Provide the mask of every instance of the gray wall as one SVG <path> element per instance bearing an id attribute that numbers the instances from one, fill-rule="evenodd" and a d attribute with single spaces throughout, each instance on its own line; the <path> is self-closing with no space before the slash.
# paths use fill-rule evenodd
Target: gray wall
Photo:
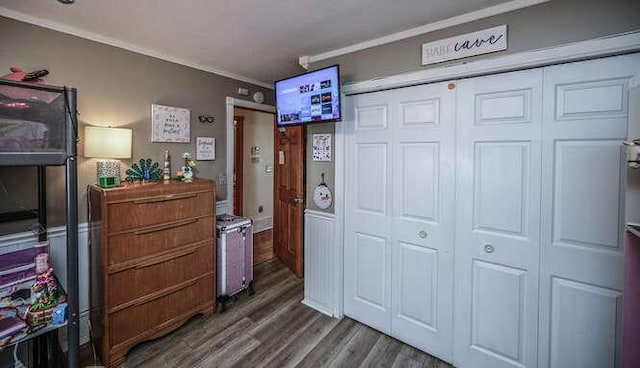
<path id="1" fill-rule="evenodd" d="M 421 44 L 428 42 L 463 34 L 503 24 L 508 25 L 508 50 L 502 52 L 463 59 L 466 61 L 554 46 L 640 29 L 640 0 L 552 0 L 551 1 L 515 11 L 402 40 L 315 63 L 311 67 L 315 69 L 334 64 L 340 64 L 342 82 L 346 83 L 393 75 L 462 62 L 461 60 L 421 67 Z"/>
<path id="2" fill-rule="evenodd" d="M 325 182 L 331 191 L 335 192 L 335 183 L 334 179 L 335 175 L 335 124 L 341 124 L 341 122 L 336 123 L 325 123 L 311 124 L 307 126 L 306 168 L 306 208 L 319 211 L 334 213 L 334 204 L 324 210 L 317 207 L 313 201 L 313 193 L 315 189 L 321 182 L 321 173 L 325 173 Z M 328 162 L 315 162 L 312 158 L 312 138 L 313 134 L 328 134 L 332 134 L 332 161 Z"/>
<path id="3" fill-rule="evenodd" d="M 78 104 L 80 125 L 119 126 L 133 128 L 133 139 L 132 160 L 122 160 L 123 166 L 128 168 L 134 159 L 149 158 L 162 163 L 164 150 L 168 149 L 172 156 L 172 168 L 174 172 L 180 163 L 180 155 L 187 150 L 195 157 L 195 136 L 216 137 L 216 161 L 197 161 L 198 176 L 215 180 L 226 171 L 225 96 L 241 97 L 234 94 L 238 87 L 248 87 L 252 92 L 260 90 L 265 94 L 265 104 L 274 104 L 273 91 L 228 78 L 76 37 L 7 18 L 0 17 L 0 75 L 8 74 L 10 66 L 18 66 L 27 71 L 45 68 L 51 72 L 45 79 L 47 84 L 72 86 L 78 88 Z M 191 144 L 150 143 L 150 110 L 153 103 L 188 108 L 191 112 Z M 48 194 L 49 226 L 58 226 L 64 224 L 64 167 L 51 167 L 47 169 L 49 186 Z M 79 222 L 86 222 L 86 185 L 95 182 L 95 160 L 83 158 L 82 140 L 79 144 Z M 215 116 L 216 122 L 212 124 L 200 123 L 197 118 L 200 114 Z M 226 186 L 218 184 L 217 193 L 218 199 L 227 199 Z M 1 171 L 0 182 L 9 183 L 6 171 Z M 23 193 L 16 192 L 16 202 L 21 202 Z M 17 188 L 6 188 L 11 192 Z M 81 139 L 84 131 L 80 128 Z"/>

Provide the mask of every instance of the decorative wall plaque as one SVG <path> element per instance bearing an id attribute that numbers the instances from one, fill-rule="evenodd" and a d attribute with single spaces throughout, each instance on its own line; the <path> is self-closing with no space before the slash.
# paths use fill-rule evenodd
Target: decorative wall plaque
<path id="1" fill-rule="evenodd" d="M 190 110 L 183 108 L 152 104 L 152 142 L 186 143 L 190 143 Z"/>

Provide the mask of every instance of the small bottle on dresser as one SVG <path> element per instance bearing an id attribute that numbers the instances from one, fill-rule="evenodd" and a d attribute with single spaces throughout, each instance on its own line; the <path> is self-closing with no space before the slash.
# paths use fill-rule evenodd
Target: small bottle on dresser
<path id="1" fill-rule="evenodd" d="M 170 180 L 171 178 L 170 159 L 168 150 L 165 150 L 164 157 L 163 177 L 163 180 Z"/>

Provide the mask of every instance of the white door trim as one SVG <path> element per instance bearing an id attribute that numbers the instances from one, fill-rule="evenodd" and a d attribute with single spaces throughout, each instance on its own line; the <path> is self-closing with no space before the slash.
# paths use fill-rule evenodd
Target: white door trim
<path id="1" fill-rule="evenodd" d="M 334 299 L 333 314 L 335 318 L 343 319 L 344 315 L 344 251 L 344 217 L 345 205 L 344 195 L 345 191 L 344 174 L 345 161 L 344 163 L 345 151 L 345 133 L 344 122 L 335 122 L 335 140 L 334 145 L 336 158 L 334 171 L 335 173 L 334 184 L 335 188 L 334 193 L 334 227 L 335 231 L 334 256 L 334 264 L 332 272 L 335 274 L 334 281 Z M 341 95 L 341 101 L 344 101 L 344 95 Z"/>
<path id="2" fill-rule="evenodd" d="M 227 153 L 226 168 L 227 194 L 227 206 L 229 213 L 233 213 L 233 179 L 234 157 L 234 132 L 233 128 L 234 112 L 234 107 L 239 107 L 271 113 L 275 113 L 276 110 L 274 106 L 265 104 L 260 104 L 227 96 L 226 99 L 226 155 Z"/>
<path id="3" fill-rule="evenodd" d="M 542 49 L 528 51 L 463 63 L 455 65 L 440 67 L 348 84 L 343 86 L 343 92 L 348 95 L 370 92 L 386 89 L 403 87 L 412 85 L 436 82 L 451 79 L 506 72 L 556 64 L 563 62 L 576 61 L 632 52 L 640 50 L 640 30 L 632 32 Z"/>
<path id="4" fill-rule="evenodd" d="M 519 69 L 590 58 L 603 57 L 608 55 L 629 53 L 640 50 L 640 30 L 632 32 L 593 40 L 583 41 L 546 49 L 530 51 L 448 67 L 443 67 L 350 84 L 343 86 L 343 95 L 371 92 L 379 90 L 439 81 L 466 76 L 497 73 Z M 345 141 L 344 124 L 353 123 L 348 121 L 335 123 L 335 147 L 336 151 L 335 172 L 335 235 L 336 263 L 334 267 L 339 268 L 337 272 L 335 297 L 334 316 L 340 319 L 343 315 L 344 299 L 343 294 L 344 254 L 344 226 L 345 162 L 344 148 Z"/>

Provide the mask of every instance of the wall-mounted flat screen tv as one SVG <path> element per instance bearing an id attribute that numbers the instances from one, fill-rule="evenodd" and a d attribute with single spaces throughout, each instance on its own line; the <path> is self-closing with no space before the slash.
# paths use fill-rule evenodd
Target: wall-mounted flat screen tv
<path id="1" fill-rule="evenodd" d="M 276 109 L 277 115 L 277 126 L 283 126 L 320 122 L 339 121 L 341 116 L 339 66 L 335 65 L 275 82 Z"/>

